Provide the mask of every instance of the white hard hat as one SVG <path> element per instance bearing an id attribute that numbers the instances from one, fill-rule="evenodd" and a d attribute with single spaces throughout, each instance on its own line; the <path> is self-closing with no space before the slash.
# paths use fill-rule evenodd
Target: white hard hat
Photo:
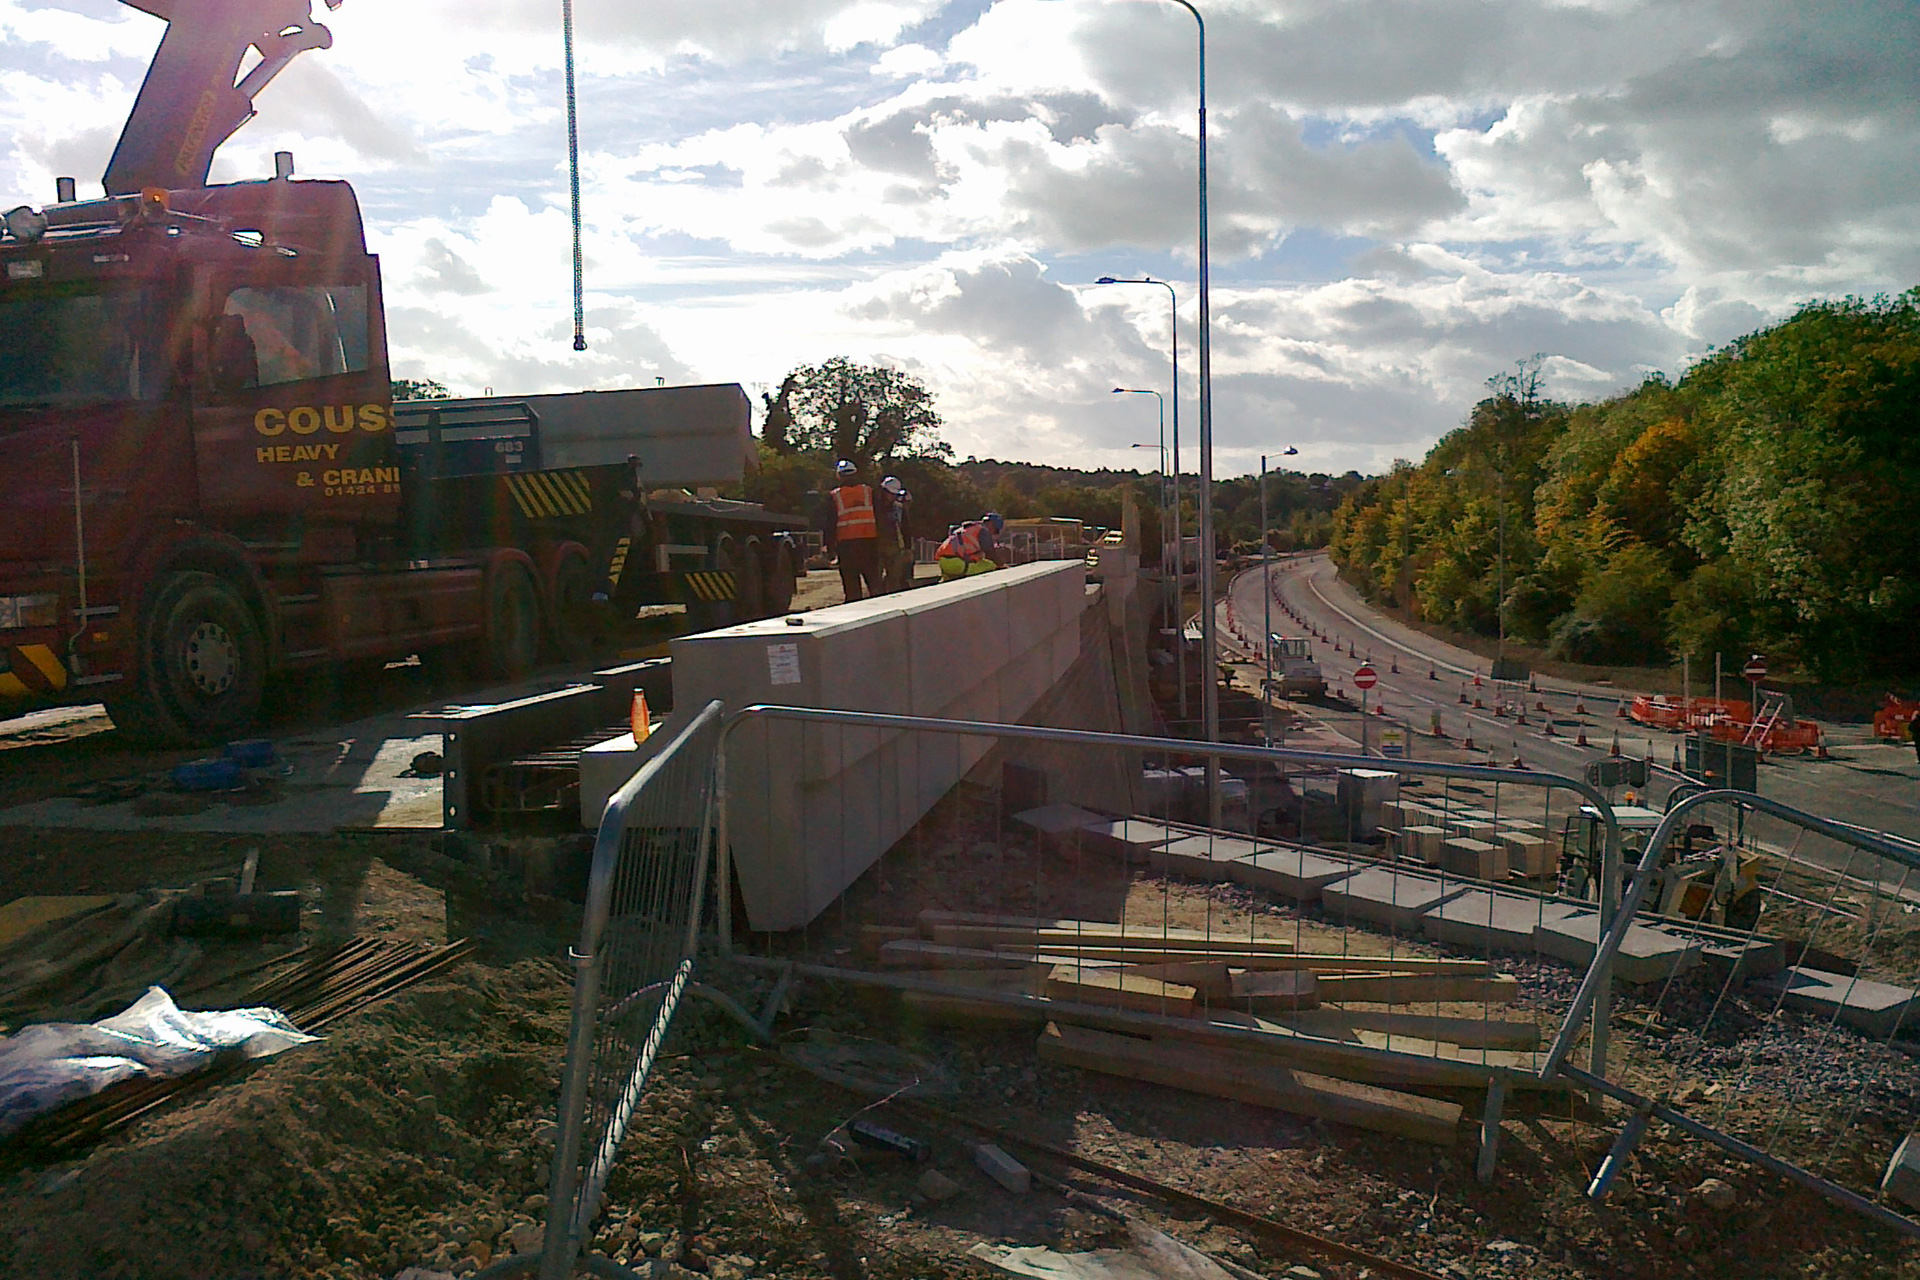
<path id="1" fill-rule="evenodd" d="M 881 487 L 891 493 L 900 496 L 906 492 L 904 484 L 895 476 L 889 475 L 882 480 Z"/>

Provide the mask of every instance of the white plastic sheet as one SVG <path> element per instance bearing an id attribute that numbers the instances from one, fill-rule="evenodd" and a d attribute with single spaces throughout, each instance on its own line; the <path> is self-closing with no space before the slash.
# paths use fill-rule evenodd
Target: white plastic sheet
<path id="1" fill-rule="evenodd" d="M 155 986 L 122 1013 L 92 1024 L 54 1023 L 31 1025 L 0 1041 L 0 1137 L 12 1133 L 35 1116 L 100 1091 L 120 1081 L 139 1076 L 164 1078 L 188 1074 L 210 1063 L 221 1052 L 235 1049 L 248 1058 L 266 1057 L 317 1038 L 301 1032 L 278 1011 L 264 1008 L 197 1012 L 181 1011 L 164 989 Z"/>

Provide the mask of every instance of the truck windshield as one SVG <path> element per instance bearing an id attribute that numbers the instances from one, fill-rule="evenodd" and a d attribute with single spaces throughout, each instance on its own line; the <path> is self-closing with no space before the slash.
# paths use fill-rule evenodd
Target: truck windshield
<path id="1" fill-rule="evenodd" d="M 154 343 L 145 341 L 147 306 L 144 292 L 136 289 L 103 289 L 95 285 L 71 288 L 54 287 L 0 294 L 0 409 L 156 399 L 161 392 L 161 362 Z"/>

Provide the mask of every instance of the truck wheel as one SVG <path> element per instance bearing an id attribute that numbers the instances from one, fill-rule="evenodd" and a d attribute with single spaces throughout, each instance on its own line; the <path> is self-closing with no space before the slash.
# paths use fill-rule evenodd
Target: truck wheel
<path id="1" fill-rule="evenodd" d="M 788 613 L 792 603 L 797 575 L 796 558 L 792 544 L 783 540 L 774 544 L 767 559 L 768 567 L 763 585 L 763 597 L 767 611 L 766 616 L 779 616 Z"/>
<path id="2" fill-rule="evenodd" d="M 182 572 L 163 580 L 143 618 L 135 687 L 108 707 L 117 725 L 134 737 L 160 744 L 204 744 L 224 741 L 237 735 L 256 718 L 265 684 L 265 644 L 254 616 L 233 585 L 212 573 Z"/>
<path id="3" fill-rule="evenodd" d="M 559 659 L 569 662 L 586 662 L 597 650 L 600 643 L 599 617 L 593 599 L 594 582 L 584 557 L 578 553 L 565 555 L 556 567 L 551 588 L 551 607 L 549 617 L 550 648 Z"/>
<path id="4" fill-rule="evenodd" d="M 531 574 L 519 563 L 506 563 L 490 576 L 487 589 L 486 675 L 503 679 L 519 679 L 533 668 L 537 659 L 540 635 L 538 597 Z"/>
<path id="5" fill-rule="evenodd" d="M 765 562 L 762 543 L 757 537 L 746 540 L 735 567 L 736 591 L 734 618 L 736 622 L 752 621 L 767 616 L 765 605 Z"/>

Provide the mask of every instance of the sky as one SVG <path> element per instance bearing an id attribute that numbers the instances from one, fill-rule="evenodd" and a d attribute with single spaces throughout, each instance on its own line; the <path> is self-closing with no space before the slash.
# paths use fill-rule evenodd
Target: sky
<path id="1" fill-rule="evenodd" d="M 563 47 L 556 0 L 347 0 L 319 13 L 335 43 L 295 60 L 215 160 L 215 181 L 269 176 L 274 150 L 292 150 L 300 174 L 350 179 L 382 262 L 394 376 L 436 378 L 463 395 L 739 381 L 758 397 L 793 367 L 840 355 L 908 370 L 934 391 L 956 456 L 1151 469 L 1160 437 L 1156 402 L 1115 386 L 1172 394 L 1168 291 L 1093 282 L 1105 275 L 1170 281 L 1177 297 L 1181 463 L 1194 471 L 1198 430 L 1196 22 L 1168 0 L 575 0 L 589 351 L 573 352 Z M 1894 0 L 1197 0 L 1206 19 L 1214 474 L 1238 475 L 1292 446 L 1297 469 L 1373 473 L 1426 452 L 1515 362 L 1539 354 L 1551 395 L 1594 399 L 1666 373 L 1814 298 L 1904 291 L 1920 282 L 1920 4 Z M 46 203 L 60 174 L 93 192 L 164 24 L 112 0 L 0 0 L 0 199 Z"/>

